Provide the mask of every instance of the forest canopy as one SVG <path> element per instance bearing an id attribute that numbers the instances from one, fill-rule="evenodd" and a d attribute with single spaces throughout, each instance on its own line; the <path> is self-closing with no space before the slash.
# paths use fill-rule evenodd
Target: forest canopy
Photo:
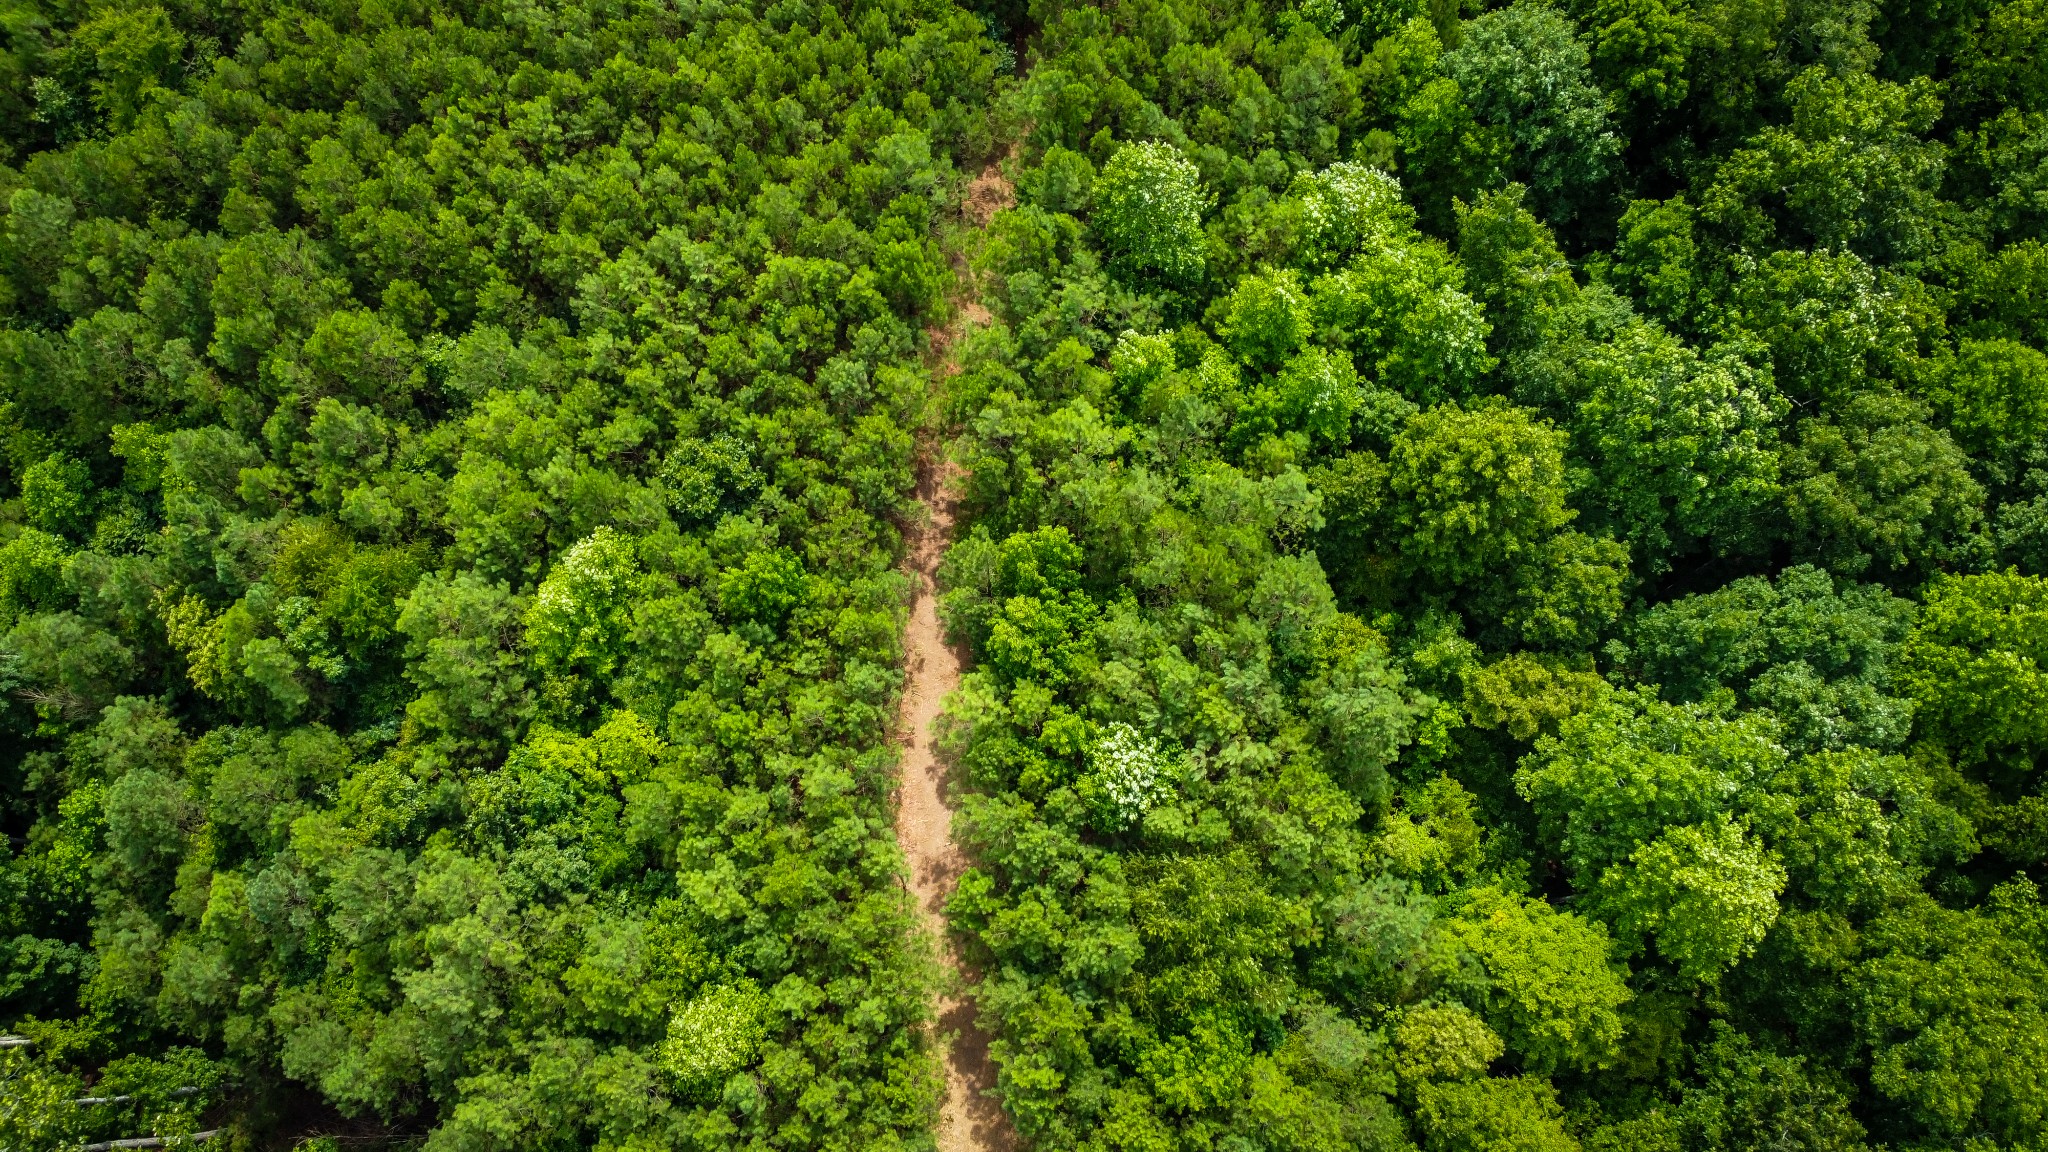
<path id="1" fill-rule="evenodd" d="M 1145 1 L 1006 8 L 1000 19 L 1028 48 L 1023 78 L 997 95 L 1020 203 L 994 218 L 973 252 L 974 280 L 995 314 L 943 386 L 972 517 L 947 561 L 949 623 L 980 659 L 949 715 L 966 793 L 960 831 L 978 858 L 950 909 L 982 968 L 1005 1105 L 1033 1147 L 1103 1149 L 2033 1149 L 2048 1146 L 2048 978 L 2040 618 L 2048 601 L 2040 189 L 2045 34 L 2038 5 L 1552 3 L 1215 5 Z"/>
<path id="2" fill-rule="evenodd" d="M 929 975 L 912 944 L 888 802 L 902 598 L 898 529 L 928 387 L 921 336 L 953 283 L 933 230 L 953 193 L 953 156 L 982 150 L 998 54 L 981 19 L 945 4 L 753 7 L 708 5 L 16 5 L 6 21 L 0 435 L 6 494 L 0 576 L 6 866 L 0 873 L 0 1027 L 33 1043 L 0 1051 L 0 1146 L 23 1150 L 219 1128 L 253 1148 L 340 1132 L 456 1147 L 890 1147 L 927 1140 L 936 1087 L 925 1041 Z"/>
<path id="3" fill-rule="evenodd" d="M 941 571 L 945 626 L 973 662 L 941 725 L 969 856 L 946 920 L 972 970 L 1004 1111 L 1029 1147 L 1097 1152 L 2048 1150 L 2048 109 L 2048 11 L 2036 0 L 1431 0 L 848 0 L 11 1 L 0 30 L 0 1149 L 51 1151 L 135 1136 L 270 1149 L 365 1140 L 456 1149 L 931 1149 L 941 1087 L 932 1004 L 944 981 L 916 924 L 892 819 L 913 481 L 920 454 L 958 465 L 962 519 Z M 971 176 L 1014 193 L 963 211 Z"/>

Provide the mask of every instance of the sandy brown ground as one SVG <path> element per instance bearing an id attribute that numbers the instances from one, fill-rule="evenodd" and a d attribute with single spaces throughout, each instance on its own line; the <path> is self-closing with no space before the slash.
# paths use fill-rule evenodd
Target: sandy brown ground
<path id="1" fill-rule="evenodd" d="M 1014 189 L 1002 173 L 999 163 L 991 161 L 968 186 L 962 207 L 963 214 L 969 223 L 976 228 L 985 228 L 994 213 L 1015 203 Z"/>
<path id="2" fill-rule="evenodd" d="M 945 1096 L 937 1132 L 939 1152 L 971 1152 L 1010 1149 L 1017 1143 L 1010 1125 L 994 1097 L 995 1070 L 988 1056 L 988 1038 L 977 1026 L 975 1005 L 959 991 L 970 979 L 946 938 L 943 909 L 968 861 L 951 837 L 952 810 L 945 795 L 946 766 L 935 751 L 933 728 L 947 695 L 960 683 L 962 656 L 946 643 L 936 609 L 935 576 L 939 559 L 951 537 L 955 509 L 947 486 L 955 471 L 940 461 L 927 461 L 920 473 L 919 500 L 929 514 L 913 527 L 907 560 L 914 583 L 912 606 L 905 637 L 907 681 L 901 704 L 900 729 L 904 743 L 897 833 L 910 868 L 911 889 L 921 917 L 949 970 L 960 978 L 937 1005 L 938 1035 L 945 1045 Z"/>
<path id="3" fill-rule="evenodd" d="M 997 1079 L 988 1052 L 988 1036 L 978 1028 L 975 1004 L 964 993 L 977 974 L 965 970 L 945 931 L 944 906 L 969 862 L 951 836 L 953 811 L 946 799 L 947 766 L 936 753 L 934 727 L 947 696 L 960 684 L 963 655 L 947 644 L 937 613 L 935 572 L 954 531 L 955 503 L 951 485 L 958 472 L 938 445 L 931 445 L 920 462 L 917 497 L 923 513 L 908 523 L 906 567 L 913 581 L 912 605 L 905 636 L 906 682 L 899 713 L 899 732 L 903 747 L 897 833 L 909 867 L 911 889 L 920 917 L 951 977 L 950 988 L 937 1002 L 937 1035 L 944 1046 L 945 1096 L 936 1133 L 939 1152 L 1005 1152 L 1018 1146 L 1014 1130 L 992 1093 Z M 1009 185 L 993 162 L 969 185 L 961 208 L 967 224 L 984 228 L 992 214 L 1015 200 Z M 988 310 L 971 295 L 957 301 L 952 326 L 932 333 L 933 354 L 941 360 L 934 375 L 942 380 L 954 370 L 949 355 L 961 332 L 990 321 Z M 962 261 L 962 282 L 971 287 L 973 280 Z"/>

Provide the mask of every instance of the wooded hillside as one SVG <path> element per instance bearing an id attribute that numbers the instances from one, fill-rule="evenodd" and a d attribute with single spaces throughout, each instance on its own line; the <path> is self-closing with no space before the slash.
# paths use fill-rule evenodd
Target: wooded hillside
<path id="1" fill-rule="evenodd" d="M 891 820 L 913 467 L 921 446 L 961 465 L 962 526 L 942 568 L 945 622 L 974 662 L 944 721 L 971 869 L 949 904 L 1015 1128 L 1032 1148 L 1112 1152 L 2048 1149 L 2048 277 L 2048 8 L 2038 0 L 1313 0 L 1265 2 L 448 0 L 5 0 L 0 59 L 0 1033 L 0 1149 L 40 1152 L 141 1135 L 246 1148 L 423 1143 L 434 1150 L 931 1148 L 941 1085 L 930 1009 L 943 981 L 916 929 Z M 967 176 L 994 162 L 1017 196 L 982 227 L 959 211 Z"/>
<path id="2" fill-rule="evenodd" d="M 901 593 L 896 530 L 928 387 L 919 342 L 954 279 L 931 238 L 961 148 L 978 148 L 996 60 L 982 21 L 945 4 L 750 7 L 713 4 L 34 7 L 10 9 L 0 439 L 6 457 L 4 825 L 14 837 L 0 895 L 0 1022 L 36 1045 L 6 1054 L 0 1145 L 18 1149 L 234 1124 L 234 1140 L 273 1144 L 362 1124 L 452 1147 L 890 1147 L 926 1133 L 934 1088 L 930 1057 L 908 1026 L 928 1012 L 887 810 Z M 74 1107 L 87 1075 L 140 1101 Z"/>
<path id="3" fill-rule="evenodd" d="M 1049 2 L 1003 16 L 1029 34 L 1028 75 L 999 98 L 999 121 L 1021 135 L 1018 208 L 994 218 L 974 265 L 999 322 L 975 339 L 946 395 L 970 478 L 971 533 L 950 552 L 950 621 L 980 660 L 952 712 L 970 797 L 962 831 L 982 862 L 952 902 L 953 922 L 978 945 L 1009 1111 L 1035 1147 L 1143 1149 L 2036 1149 L 2048 1138 L 2048 910 L 2044 910 L 2048 507 L 2048 250 L 2042 247 L 2048 12 L 2036 4 L 1570 2 L 1251 5 Z"/>

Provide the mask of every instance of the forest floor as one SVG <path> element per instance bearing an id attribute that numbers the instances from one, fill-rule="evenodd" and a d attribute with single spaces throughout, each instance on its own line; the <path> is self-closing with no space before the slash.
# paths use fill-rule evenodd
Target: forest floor
<path id="1" fill-rule="evenodd" d="M 908 522 L 906 566 L 913 583 L 911 611 L 905 634 L 906 682 L 899 713 L 899 735 L 903 748 L 897 834 L 909 867 L 911 891 L 929 937 L 936 943 L 947 977 L 937 1005 L 937 1034 L 944 1047 L 945 1094 L 936 1135 L 938 1152 L 1004 1152 L 1016 1146 L 1015 1133 L 992 1093 L 996 1080 L 986 1034 L 978 1028 L 976 1007 L 968 990 L 976 975 L 964 967 L 945 930 L 944 907 L 969 861 L 951 835 L 953 812 L 945 792 L 949 766 L 936 750 L 934 728 L 949 694 L 959 685 L 965 653 L 947 643 L 937 609 L 937 568 L 954 531 L 956 466 L 947 458 L 942 435 L 928 438 L 918 464 L 917 509 Z M 931 335 L 938 385 L 956 370 L 957 340 L 971 325 L 987 324 L 991 314 L 976 300 L 962 261 L 966 297 L 957 301 L 952 325 Z M 993 161 L 969 186 L 961 209 L 966 223 L 977 230 L 1012 199 L 1009 185 Z"/>

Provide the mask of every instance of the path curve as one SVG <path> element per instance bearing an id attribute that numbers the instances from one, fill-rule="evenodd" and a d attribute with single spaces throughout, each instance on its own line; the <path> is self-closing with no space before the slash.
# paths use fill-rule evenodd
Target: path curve
<path id="1" fill-rule="evenodd" d="M 1013 1127 L 993 1094 L 997 1077 L 988 1053 L 988 1035 L 978 1028 L 976 1006 L 966 992 L 975 975 L 964 968 L 946 933 L 944 907 L 969 861 L 951 836 L 953 810 L 946 799 L 946 765 L 936 753 L 934 727 L 948 695 L 959 685 L 963 666 L 962 652 L 948 645 L 937 614 L 937 565 L 953 535 L 956 508 L 953 484 L 959 473 L 939 443 L 929 443 L 918 464 L 917 500 L 921 510 L 907 524 L 906 570 L 913 582 L 911 608 L 905 634 L 906 681 L 899 712 L 899 736 L 903 749 L 896 832 L 909 869 L 910 888 L 927 935 L 936 945 L 949 978 L 936 1006 L 936 1036 L 944 1047 L 945 1094 L 935 1135 L 938 1152 L 1008 1152 L 1018 1144 Z M 1014 197 L 997 164 L 991 163 L 968 185 L 962 206 L 962 217 L 977 230 Z M 989 313 L 972 295 L 958 302 L 953 326 L 933 335 L 934 352 L 942 358 L 934 380 L 951 375 L 954 346 L 967 326 L 988 323 Z M 964 284 L 971 286 L 974 278 L 956 254 Z"/>

